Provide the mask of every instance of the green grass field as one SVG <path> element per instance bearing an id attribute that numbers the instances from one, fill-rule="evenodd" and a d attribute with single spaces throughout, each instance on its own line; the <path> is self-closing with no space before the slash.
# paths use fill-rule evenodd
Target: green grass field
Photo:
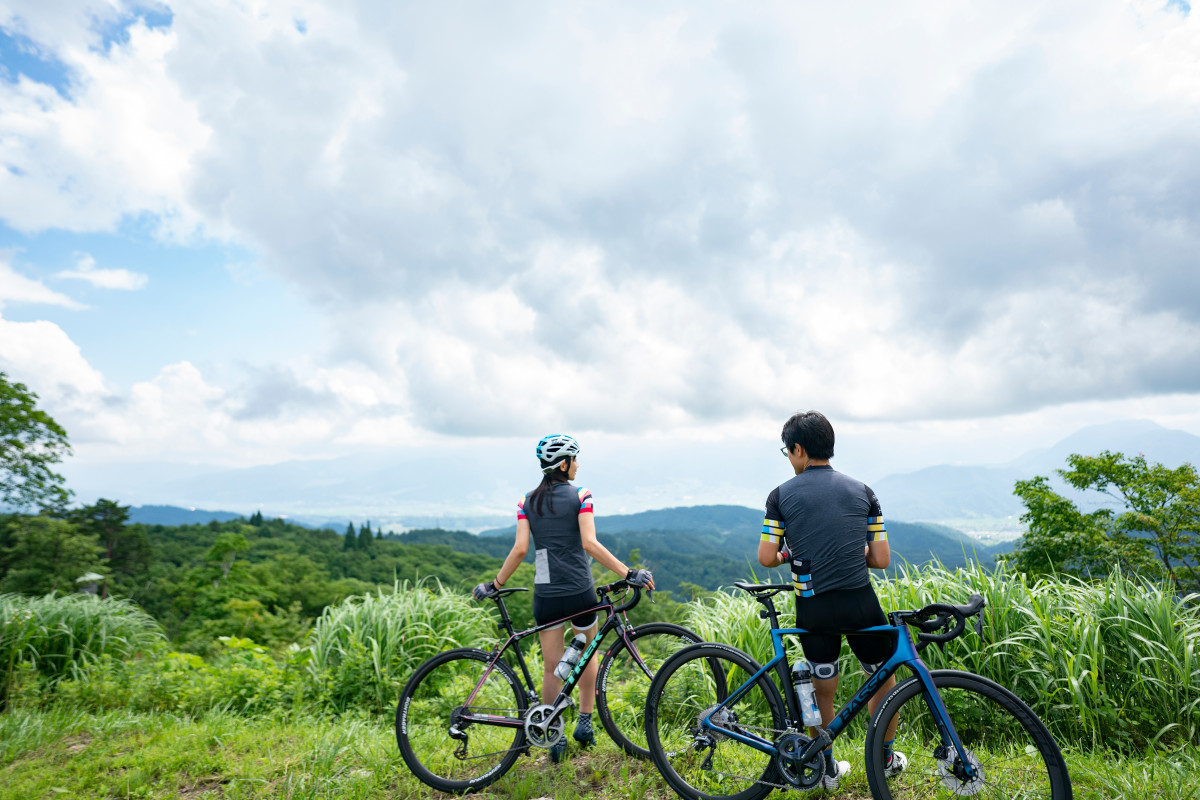
<path id="1" fill-rule="evenodd" d="M 32 711 L 17 709 L 0 716 L 0 800 L 143 798 L 162 800 L 189 798 L 379 800 L 446 797 L 423 786 L 409 774 L 398 755 L 390 720 L 253 717 L 211 714 L 199 720 L 162 714 L 82 713 L 62 709 Z M 656 799 L 675 797 L 650 764 L 628 759 L 600 732 L 596 749 L 585 753 L 573 748 L 564 764 L 553 765 L 541 750 L 519 761 L 506 777 L 474 797 L 519 800 L 542 798 Z M 1116 758 L 1110 753 L 1066 752 L 1077 798 L 1200 798 L 1200 751 L 1189 749 L 1170 754 Z M 869 798 L 862 764 L 861 740 L 839 740 L 838 756 L 851 761 L 853 772 L 836 797 Z"/>
<path id="2" fill-rule="evenodd" d="M 347 601 L 327 612 L 304 642 L 275 655 L 251 641 L 227 636 L 209 659 L 171 651 L 150 619 L 128 604 L 75 597 L 0 599 L 0 800 L 69 798 L 427 798 L 440 796 L 416 780 L 400 758 L 392 728 L 392 709 L 406 680 L 426 657 L 451 647 L 484 643 L 493 634 L 464 595 L 435 584 L 422 583 Z M 877 586 L 885 608 L 918 608 L 937 599 L 963 603 L 974 590 L 988 598 L 983 637 L 968 633 L 943 650 L 929 647 L 921 656 L 933 668 L 968 669 L 1008 687 L 1034 707 L 1062 745 L 1077 797 L 1200 798 L 1200 624 L 1195 597 L 1179 598 L 1166 588 L 1117 576 L 1092 583 L 1027 579 L 1001 570 L 945 570 L 935 566 L 912 570 Z M 537 749 L 479 796 L 487 798 L 673 798 L 651 764 L 628 759 L 598 728 L 599 746 L 555 766 Z M 688 604 L 683 622 L 703 639 L 732 644 L 762 662 L 770 657 L 770 639 L 756 603 L 744 595 L 718 593 Z M 998 773 L 1017 776 L 999 785 L 1021 792 L 1033 771 L 1008 767 L 1025 753 L 1003 750 L 1015 738 L 998 726 L 998 713 L 953 708 L 969 724 L 970 743 Z M 863 758 L 864 721 L 857 720 L 837 745 L 837 756 L 853 766 L 837 797 L 868 797 Z M 934 769 L 912 737 L 921 735 L 919 703 L 904 708 L 901 750 L 908 747 L 913 781 Z M 620 714 L 640 720 L 642 674 L 630 670 L 636 691 L 623 692 L 618 670 L 607 685 Z M 714 701 L 684 680 L 677 695 L 665 696 L 687 720 Z M 445 705 L 442 688 L 462 680 L 452 672 L 413 700 L 417 707 L 435 710 Z M 861 673 L 845 653 L 841 702 L 853 691 Z M 727 772 L 750 775 L 732 746 L 720 753 Z M 435 721 L 422 748 L 442 748 L 444 728 Z M 533 674 L 541 672 L 535 649 L 529 653 Z M 499 696 L 485 701 L 500 708 L 513 701 Z M 489 741 L 477 730 L 474 744 Z"/>

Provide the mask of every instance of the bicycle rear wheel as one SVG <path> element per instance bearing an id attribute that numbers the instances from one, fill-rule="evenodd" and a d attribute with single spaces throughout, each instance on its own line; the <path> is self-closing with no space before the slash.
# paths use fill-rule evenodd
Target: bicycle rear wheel
<path id="1" fill-rule="evenodd" d="M 969 796 L 979 798 L 1046 798 L 1050 800 L 1069 800 L 1072 796 L 1070 780 L 1061 752 L 1043 723 L 1028 706 L 1008 690 L 984 678 L 969 673 L 945 670 L 932 672 L 934 683 L 966 752 L 962 755 L 944 747 L 919 679 L 914 677 L 897 686 L 882 703 L 868 730 L 866 749 L 867 778 L 874 798 L 948 798 Z M 893 749 L 906 755 L 907 765 L 901 773 L 888 778 L 883 760 L 883 745 L 888 724 L 899 714 L 899 723 Z M 967 779 L 961 769 L 967 759 L 979 769 L 975 779 Z"/>
<path id="2" fill-rule="evenodd" d="M 684 647 L 702 641 L 698 635 L 681 626 L 668 623 L 650 623 L 633 628 L 628 635 L 640 658 L 650 672 L 648 676 L 623 639 L 618 639 L 605 655 L 597 675 L 597 712 L 606 732 L 628 755 L 642 759 L 650 758 L 646 744 L 644 724 L 646 697 L 653 676 L 668 657 Z"/>
<path id="3" fill-rule="evenodd" d="M 749 734 L 772 742 L 784 731 L 786 713 L 778 690 L 767 674 L 761 675 L 737 701 L 717 710 L 717 706 L 761 669 L 747 654 L 721 644 L 696 644 L 677 652 L 662 665 L 651 685 L 646 706 L 646 736 L 651 758 L 663 777 L 678 794 L 691 800 L 759 800 L 783 782 L 772 756 L 731 737 L 730 733 Z M 715 710 L 711 717 L 718 730 L 702 729 L 700 722 Z"/>
<path id="4" fill-rule="evenodd" d="M 511 725 L 511 721 L 523 721 L 526 708 L 524 693 L 514 671 L 502 660 L 488 668 L 492 654 L 476 649 L 457 649 L 435 655 L 420 666 L 403 689 L 396 714 L 396 736 L 402 758 L 418 779 L 439 791 L 459 793 L 480 789 L 500 778 L 510 769 L 526 745 L 523 727 Z M 510 721 L 508 725 L 464 721 L 463 713 L 487 716 Z"/>

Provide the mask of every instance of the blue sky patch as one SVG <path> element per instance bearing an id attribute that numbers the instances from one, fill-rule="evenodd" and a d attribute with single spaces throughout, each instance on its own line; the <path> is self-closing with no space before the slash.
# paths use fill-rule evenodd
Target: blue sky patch
<path id="1" fill-rule="evenodd" d="M 98 20 L 95 30 L 101 38 L 101 51 L 108 51 L 113 44 L 126 44 L 129 39 L 129 29 L 140 20 L 150 29 L 170 27 L 174 15 L 168 6 L 155 5 L 151 7 L 135 8 L 133 12 L 106 20 Z"/>
<path id="2" fill-rule="evenodd" d="M 80 348 L 84 357 L 116 388 L 151 379 L 164 365 L 189 360 L 211 375 L 236 381 L 238 365 L 284 363 L 320 348 L 322 331 L 309 304 L 286 282 L 262 266 L 256 254 L 245 248 L 217 243 L 169 244 L 152 237 L 154 218 L 148 214 L 124 220 L 118 232 L 85 234 L 56 231 L 25 235 L 0 222 L 0 251 L 8 251 L 15 271 L 87 307 L 76 310 L 46 304 L 10 303 L 3 308 L 3 318 L 16 322 L 47 320 L 59 325 Z M 132 291 L 98 288 L 85 281 L 61 277 L 59 273 L 76 269 L 84 254 L 94 259 L 94 269 L 125 269 L 148 277 L 145 287 Z M 253 355 L 248 355 L 247 342 L 254 342 Z"/>
<path id="3" fill-rule="evenodd" d="M 71 80 L 71 71 L 69 67 L 49 54 L 44 52 L 31 40 L 19 34 L 15 35 L 0 27 L 0 72 L 7 81 L 15 83 L 21 74 L 29 79 L 55 88 L 64 97 L 68 96 Z"/>

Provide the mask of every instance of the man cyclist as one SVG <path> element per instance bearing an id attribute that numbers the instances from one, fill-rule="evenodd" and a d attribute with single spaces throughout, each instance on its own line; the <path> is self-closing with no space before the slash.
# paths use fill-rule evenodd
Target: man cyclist
<path id="1" fill-rule="evenodd" d="M 834 454 L 834 430 L 826 417 L 816 410 L 794 414 L 782 428 L 783 451 L 796 475 L 769 493 L 757 557 L 764 567 L 777 567 L 790 560 L 796 596 L 796 626 L 810 632 L 799 637 L 813 674 L 816 699 L 825 727 L 833 720 L 842 633 L 868 676 L 892 655 L 895 645 L 887 636 L 846 633 L 863 628 L 888 624 L 869 579 L 868 568 L 886 568 L 890 562 L 890 551 L 881 510 L 875 494 L 863 483 L 834 470 L 829 463 Z M 834 761 L 832 745 L 825 751 L 826 767 L 823 788 L 835 790 L 851 767 L 847 761 Z M 890 778 L 906 767 L 906 756 L 892 750 L 896 724 L 893 720 L 885 744 L 886 773 Z M 892 676 L 872 697 L 867 705 L 871 713 L 896 683 Z"/>

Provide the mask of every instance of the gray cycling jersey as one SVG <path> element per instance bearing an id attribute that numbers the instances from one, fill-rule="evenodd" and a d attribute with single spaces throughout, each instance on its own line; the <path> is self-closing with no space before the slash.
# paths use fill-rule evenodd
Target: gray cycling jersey
<path id="1" fill-rule="evenodd" d="M 869 575 L 863 548 L 871 541 L 886 541 L 887 537 L 881 510 L 875 494 L 863 483 L 836 471 L 827 465 L 812 466 L 772 491 L 768 498 L 761 539 L 777 543 L 785 536 L 792 558 L 793 581 L 798 596 L 807 597 L 837 589 L 851 589 L 869 585 Z"/>
<path id="2" fill-rule="evenodd" d="M 543 497 L 540 512 L 529 501 L 529 494 L 518 504 L 518 519 L 528 519 L 535 548 L 535 593 L 543 597 L 574 595 L 594 590 L 590 565 L 592 559 L 583 548 L 579 526 L 579 515 L 593 512 L 591 490 L 575 487 L 565 481 L 552 486 L 549 496 Z"/>

